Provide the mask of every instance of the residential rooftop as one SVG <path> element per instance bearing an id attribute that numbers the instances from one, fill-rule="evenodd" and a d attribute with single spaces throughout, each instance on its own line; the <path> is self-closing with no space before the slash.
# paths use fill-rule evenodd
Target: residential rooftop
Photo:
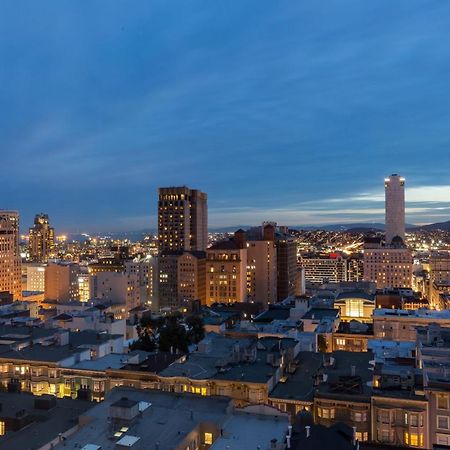
<path id="1" fill-rule="evenodd" d="M 57 437 L 59 433 L 63 433 L 77 424 L 79 415 L 93 407 L 91 402 L 81 400 L 49 398 L 46 396 L 36 397 L 30 394 L 6 393 L 0 391 L 0 403 L 2 407 L 0 413 L 0 419 L 6 423 L 6 434 L 0 437 L 0 450 L 37 450 Z M 24 426 L 14 431 L 8 428 L 12 422 L 20 422 Z M 21 420 L 17 421 L 17 413 Z"/>

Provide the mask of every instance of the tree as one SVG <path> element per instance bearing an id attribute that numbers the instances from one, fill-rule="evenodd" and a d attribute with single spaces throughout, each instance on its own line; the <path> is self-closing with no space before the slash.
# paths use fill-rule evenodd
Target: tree
<path id="1" fill-rule="evenodd" d="M 196 315 L 193 315 L 186 318 L 186 324 L 189 329 L 188 334 L 190 342 L 196 344 L 204 338 L 205 334 L 205 330 L 202 318 Z"/>

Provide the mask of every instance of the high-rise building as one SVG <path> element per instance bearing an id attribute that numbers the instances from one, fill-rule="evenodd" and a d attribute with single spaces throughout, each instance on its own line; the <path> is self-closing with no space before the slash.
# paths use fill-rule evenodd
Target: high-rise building
<path id="1" fill-rule="evenodd" d="M 21 259 L 19 249 L 19 214 L 15 211 L 10 211 L 0 210 L 0 292 L 8 292 L 13 295 L 14 300 L 20 300 L 22 291 L 21 282 Z"/>
<path id="2" fill-rule="evenodd" d="M 173 251 L 205 251 L 207 246 L 207 194 L 197 190 L 190 189 L 187 187 L 168 187 L 159 189 L 158 212 L 158 232 L 159 248 L 160 252 Z"/>
<path id="3" fill-rule="evenodd" d="M 297 270 L 297 244 L 293 239 L 286 235 L 282 237 L 277 237 L 276 241 L 277 257 L 277 296 L 278 302 L 295 295 L 295 290 Z"/>
<path id="4" fill-rule="evenodd" d="M 386 244 L 390 245 L 394 243 L 402 243 L 405 239 L 405 179 L 397 174 L 393 174 L 385 179 L 385 207 L 386 215 L 385 220 Z"/>
<path id="5" fill-rule="evenodd" d="M 50 225 L 48 215 L 40 213 L 35 216 L 33 227 L 29 229 L 29 249 L 30 259 L 35 262 L 41 262 L 39 263 L 47 262 L 50 254 L 54 246 L 54 229 Z"/>
<path id="6" fill-rule="evenodd" d="M 247 300 L 251 302 L 257 302 L 262 303 L 265 307 L 269 304 L 276 303 L 277 299 L 277 252 L 275 243 L 273 239 L 265 240 L 247 240 Z"/>
<path id="7" fill-rule="evenodd" d="M 405 245 L 405 202 L 404 189 L 405 179 L 396 174 L 385 179 L 386 231 L 385 245 L 378 241 L 371 239 L 365 244 L 364 251 L 364 280 L 376 283 L 377 289 L 394 288 L 411 288 L 412 284 L 412 256 L 411 252 Z"/>

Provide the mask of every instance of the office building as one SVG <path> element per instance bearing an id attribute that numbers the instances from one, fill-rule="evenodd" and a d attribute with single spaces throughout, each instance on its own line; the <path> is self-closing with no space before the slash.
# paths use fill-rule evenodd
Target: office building
<path id="1" fill-rule="evenodd" d="M 183 251 L 206 251 L 208 235 L 207 219 L 207 195 L 199 190 L 190 189 L 186 187 L 168 187 L 159 189 L 158 212 L 158 232 L 159 248 L 160 252 Z"/>
<path id="2" fill-rule="evenodd" d="M 79 299 L 78 283 L 79 265 L 74 263 L 64 262 L 60 262 L 56 263 L 49 263 L 45 272 L 45 296 L 46 300 L 67 301 L 78 301 Z"/>
<path id="3" fill-rule="evenodd" d="M 269 304 L 276 303 L 277 299 L 277 253 L 276 244 L 272 238 L 267 240 L 251 240 L 246 242 L 247 252 L 247 301 L 252 302 L 257 302 L 262 303 L 265 307 Z"/>
<path id="4" fill-rule="evenodd" d="M 385 240 L 387 245 L 391 245 L 394 243 L 403 243 L 405 240 L 405 179 L 396 174 L 394 174 L 385 179 L 385 198 L 386 220 L 386 226 L 385 230 L 386 234 Z"/>
<path id="5" fill-rule="evenodd" d="M 295 241 L 287 235 L 276 236 L 277 264 L 277 300 L 281 301 L 296 294 L 295 291 L 297 268 L 297 246 Z"/>
<path id="6" fill-rule="evenodd" d="M 47 262 L 54 246 L 54 230 L 50 225 L 48 215 L 40 213 L 35 216 L 33 227 L 29 229 L 29 256 L 31 261 L 42 263 Z"/>
<path id="7" fill-rule="evenodd" d="M 347 262 L 341 255 L 332 254 L 332 256 L 320 257 L 303 257 L 300 262 L 301 267 L 305 268 L 305 280 L 316 283 L 335 282 L 337 283 L 347 281 Z"/>
<path id="8" fill-rule="evenodd" d="M 46 266 L 45 264 L 31 263 L 27 263 L 23 265 L 26 272 L 26 291 L 34 291 L 45 292 L 45 274 Z"/>
<path id="9" fill-rule="evenodd" d="M 0 210 L 0 292 L 8 292 L 13 295 L 14 300 L 20 300 L 22 288 L 21 283 L 21 259 L 19 251 L 19 214 L 15 211 Z"/>

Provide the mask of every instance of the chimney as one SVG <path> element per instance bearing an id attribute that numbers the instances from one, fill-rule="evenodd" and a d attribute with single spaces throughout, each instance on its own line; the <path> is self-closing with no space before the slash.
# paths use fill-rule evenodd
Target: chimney
<path id="1" fill-rule="evenodd" d="M 295 279 L 295 296 L 298 297 L 305 295 L 305 272 L 303 268 L 297 268 Z"/>
<path id="2" fill-rule="evenodd" d="M 305 426 L 306 433 L 306 437 L 309 438 L 310 436 L 310 428 L 312 428 L 308 425 L 309 426 Z"/>

